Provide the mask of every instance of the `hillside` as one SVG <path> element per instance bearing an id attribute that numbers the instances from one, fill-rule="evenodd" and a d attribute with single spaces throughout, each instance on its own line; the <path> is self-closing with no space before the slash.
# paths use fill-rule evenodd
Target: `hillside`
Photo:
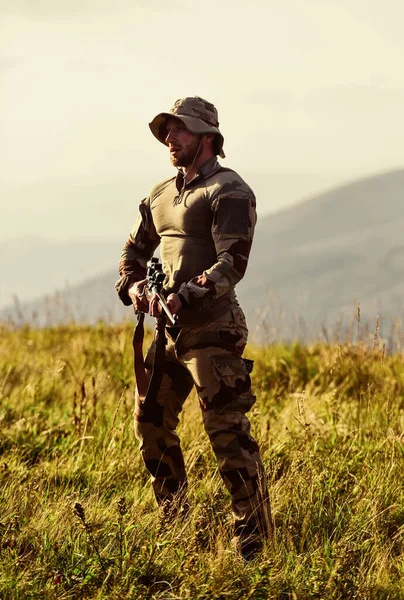
<path id="1" fill-rule="evenodd" d="M 393 320 L 403 315 L 404 283 L 401 276 L 404 266 L 404 214 L 401 208 L 404 194 L 404 169 L 374 176 L 342 186 L 307 200 L 276 214 L 259 219 L 247 278 L 238 285 L 238 294 L 252 329 L 258 324 L 260 331 L 276 337 L 316 336 L 324 326 L 333 329 L 342 318 L 343 326 L 348 327 L 358 300 L 361 304 L 362 317 L 373 326 L 379 314 L 385 335 L 389 332 Z M 130 313 L 118 303 L 113 286 L 118 273 L 113 269 L 59 295 L 57 302 L 53 302 L 53 320 L 61 319 L 67 312 L 76 318 L 94 321 L 98 318 L 117 319 Z M 42 300 L 22 307 L 23 316 L 28 319 L 34 310 L 43 322 L 44 309 Z M 80 305 L 80 312 L 73 308 Z"/>
<path id="2" fill-rule="evenodd" d="M 10 304 L 13 296 L 17 296 L 21 301 L 26 300 L 30 302 L 35 298 L 43 296 L 45 289 L 52 293 L 61 288 L 67 288 L 94 275 L 101 276 L 106 269 L 113 267 L 119 254 L 121 244 L 115 240 L 107 239 L 75 239 L 59 242 L 47 240 L 37 236 L 26 236 L 22 238 L 15 238 L 0 242 L 0 308 Z"/>
<path id="3" fill-rule="evenodd" d="M 265 285 L 273 291 L 282 307 L 289 313 L 299 313 L 303 318 L 310 331 L 324 323 L 332 326 L 342 316 L 348 323 L 355 310 L 357 301 L 361 302 L 362 316 L 374 323 L 377 315 L 384 319 L 386 328 L 394 318 L 402 316 L 404 285 L 401 275 L 404 267 L 404 214 L 402 210 L 404 191 L 404 169 L 368 178 L 333 190 L 297 205 L 272 217 L 263 218 L 258 226 L 250 266 L 248 282 L 241 282 L 240 292 L 249 296 L 247 304 L 250 314 L 269 303 Z"/>

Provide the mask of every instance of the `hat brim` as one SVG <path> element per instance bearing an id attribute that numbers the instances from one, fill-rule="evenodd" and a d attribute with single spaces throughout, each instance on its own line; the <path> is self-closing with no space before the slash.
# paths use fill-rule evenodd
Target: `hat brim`
<path id="1" fill-rule="evenodd" d="M 159 113 L 149 124 L 150 130 L 157 139 L 166 146 L 169 144 L 165 141 L 167 136 L 167 129 L 166 124 L 168 119 L 176 119 L 182 122 L 189 131 L 194 134 L 205 134 L 212 133 L 217 135 L 217 147 L 219 156 L 225 159 L 225 155 L 223 151 L 224 138 L 219 129 L 208 124 L 199 118 L 186 115 L 176 115 L 169 113 Z"/>

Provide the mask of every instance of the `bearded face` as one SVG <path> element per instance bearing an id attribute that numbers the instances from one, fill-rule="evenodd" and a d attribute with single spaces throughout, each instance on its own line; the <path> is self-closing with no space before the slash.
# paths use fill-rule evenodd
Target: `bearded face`
<path id="1" fill-rule="evenodd" d="M 189 167 L 193 162 L 199 148 L 200 141 L 199 136 L 193 136 L 197 138 L 192 140 L 188 143 L 180 145 L 171 149 L 170 150 L 170 160 L 174 167 Z"/>
<path id="2" fill-rule="evenodd" d="M 167 132 L 166 141 L 168 145 L 170 154 L 170 160 L 174 167 L 187 167 L 191 166 L 195 158 L 199 148 L 201 139 L 201 135 L 193 134 L 188 131 L 181 121 L 174 119 L 169 119 L 167 123 Z"/>

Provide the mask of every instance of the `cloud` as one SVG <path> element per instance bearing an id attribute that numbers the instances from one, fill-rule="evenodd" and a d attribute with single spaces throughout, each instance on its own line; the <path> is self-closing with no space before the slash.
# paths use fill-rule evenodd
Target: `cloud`
<path id="1" fill-rule="evenodd" d="M 318 87 L 310 87 L 297 90 L 273 90 L 261 91 L 250 94 L 246 97 L 246 101 L 258 107 L 265 106 L 280 113 L 303 111 L 307 114 L 325 112 L 330 114 L 343 110 L 357 112 L 383 111 L 397 108 L 401 110 L 404 102 L 404 81 L 402 87 L 398 86 L 392 87 L 382 83 L 375 82 L 374 84 L 352 84 Z"/>
<path id="2" fill-rule="evenodd" d="M 315 89 L 310 89 L 305 96 L 305 105 L 309 108 L 322 108 L 328 111 L 341 109 L 366 110 L 385 110 L 389 108 L 398 107 L 402 108 L 404 97 L 404 87 L 392 87 L 384 85 L 380 85 L 376 84 L 351 85 L 339 86 Z"/>
<path id="3" fill-rule="evenodd" d="M 66 60 L 63 65 L 63 72 L 80 73 L 94 73 L 103 72 L 109 69 L 115 70 L 117 67 L 117 62 L 107 61 L 102 61 L 97 59 L 93 59 L 88 57 Z"/>
<path id="4" fill-rule="evenodd" d="M 123 12 L 132 11 L 139 8 L 141 9 L 145 8 L 149 9 L 165 7 L 169 6 L 172 9 L 185 7 L 183 0 L 136 0 L 136 3 L 131 0 L 38 0 L 35 2 L 32 0 L 2 0 L 0 12 L 4 14 L 40 20 L 50 19 L 86 17 L 97 15 L 117 14 Z"/>
<path id="5" fill-rule="evenodd" d="M 14 68 L 20 64 L 21 63 L 21 59 L 14 57 L 0 56 L 0 71 L 6 71 Z"/>

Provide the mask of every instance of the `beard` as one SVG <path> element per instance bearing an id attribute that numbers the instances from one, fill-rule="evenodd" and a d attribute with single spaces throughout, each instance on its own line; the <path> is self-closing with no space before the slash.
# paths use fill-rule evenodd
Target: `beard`
<path id="1" fill-rule="evenodd" d="M 182 146 L 175 156 L 170 153 L 170 161 L 174 167 L 183 167 L 187 168 L 192 164 L 196 157 L 199 148 L 200 142 L 200 136 L 185 146 Z"/>

